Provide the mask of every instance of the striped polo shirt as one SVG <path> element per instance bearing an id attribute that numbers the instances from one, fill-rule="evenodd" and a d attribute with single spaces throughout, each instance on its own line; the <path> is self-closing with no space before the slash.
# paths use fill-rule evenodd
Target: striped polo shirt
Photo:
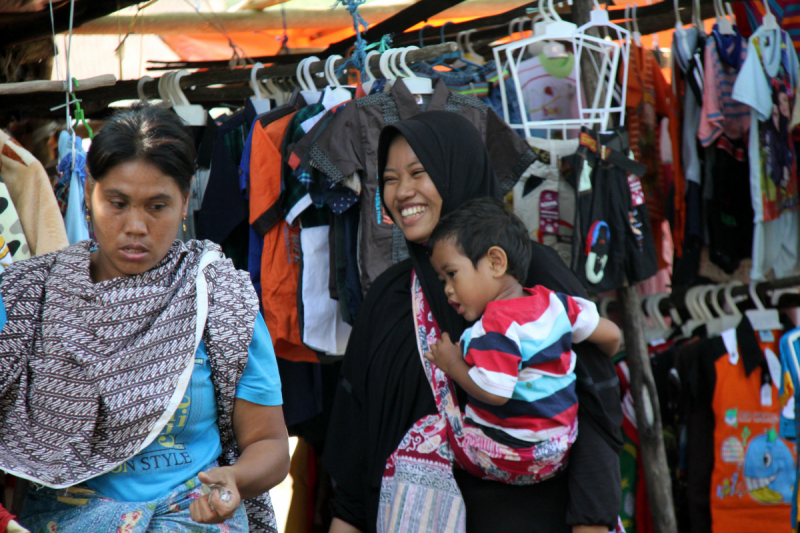
<path id="1" fill-rule="evenodd" d="M 512 437 L 529 442 L 537 442 L 549 439 L 571 424 L 576 419 L 578 407 L 574 370 L 576 357 L 571 344 L 584 341 L 597 327 L 599 316 L 593 302 L 554 292 L 540 286 L 524 290 L 529 294 L 521 298 L 490 302 L 480 320 L 464 332 L 461 339 L 465 360 L 471 367 L 469 373 L 474 382 L 485 391 L 509 399 L 503 406 L 488 405 L 470 396 L 465 414 L 476 423 L 503 431 Z"/>

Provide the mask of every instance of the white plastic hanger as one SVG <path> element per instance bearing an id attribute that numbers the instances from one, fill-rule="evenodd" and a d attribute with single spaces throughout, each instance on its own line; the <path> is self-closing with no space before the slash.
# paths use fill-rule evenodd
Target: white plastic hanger
<path id="1" fill-rule="evenodd" d="M 544 9 L 544 0 L 539 0 L 539 11 L 545 20 L 534 25 L 534 36 L 501 45 L 492 49 L 499 72 L 508 70 L 511 74 L 518 100 L 523 106 L 525 101 L 519 76 L 519 68 L 530 46 L 545 41 L 571 42 L 576 60 L 576 69 L 580 64 L 580 51 L 595 52 L 600 56 L 600 64 L 595 63 L 600 79 L 607 82 L 598 84 L 598 91 L 593 95 L 586 95 L 586 100 L 592 102 L 592 108 L 586 108 L 583 97 L 577 96 L 579 116 L 573 119 L 555 120 L 530 120 L 528 113 L 523 113 L 519 122 L 513 123 L 510 118 L 509 101 L 504 83 L 500 85 L 505 120 L 512 128 L 524 130 L 526 137 L 532 137 L 534 131 L 543 130 L 549 138 L 554 131 L 561 131 L 564 139 L 568 137 L 567 131 L 573 131 L 576 135 L 583 125 L 589 127 L 599 126 L 600 131 L 607 131 L 610 120 L 612 93 L 607 85 L 616 81 L 615 76 L 607 77 L 609 71 L 615 72 L 622 56 L 625 66 L 625 83 L 627 83 L 627 46 L 625 53 L 621 54 L 621 47 L 618 42 L 608 41 L 585 32 L 588 27 L 606 25 L 621 32 L 617 37 L 629 34 L 625 29 L 610 23 L 604 10 L 594 8 L 591 13 L 592 22 L 580 28 L 571 23 L 562 20 L 553 8 L 553 0 L 547 0 L 548 9 Z M 580 76 L 576 76 L 577 95 L 581 95 Z M 623 114 L 624 107 L 614 108 L 613 112 Z M 601 105 L 601 93 L 607 96 Z M 624 125 L 624 117 L 620 124 Z"/>
<path id="2" fill-rule="evenodd" d="M 734 303 L 733 307 L 736 311 L 730 314 L 726 314 L 719 302 L 719 296 L 721 292 L 728 291 L 732 284 L 718 286 L 712 289 L 712 305 L 718 316 L 708 321 L 706 325 L 708 336 L 711 337 L 720 335 L 724 331 L 736 327 L 740 322 L 742 317 Z M 726 292 L 726 302 L 728 297 Z"/>
<path id="3" fill-rule="evenodd" d="M 267 112 L 271 109 L 271 103 L 269 98 L 265 97 L 256 76 L 259 69 L 264 68 L 263 63 L 257 62 L 252 66 L 250 76 L 250 85 L 255 95 L 249 99 L 252 103 L 257 115 L 260 115 Z"/>
<path id="4" fill-rule="evenodd" d="M 204 126 L 206 123 L 207 111 L 200 105 L 192 105 L 181 89 L 180 84 L 180 79 L 184 76 L 189 74 L 188 70 L 183 69 L 174 73 L 171 79 L 171 89 L 173 97 L 173 109 L 177 115 L 181 117 L 186 124 L 190 126 Z"/>
<path id="5" fill-rule="evenodd" d="M 311 56 L 302 61 L 297 70 L 302 70 L 301 75 L 304 83 L 301 83 L 301 93 L 307 104 L 314 104 L 318 102 L 322 93 L 316 89 L 316 85 L 313 77 L 310 72 L 310 67 L 312 63 L 318 62 L 321 60 L 316 56 Z M 298 77 L 298 81 L 302 78 Z M 303 86 L 305 86 L 305 90 L 303 90 Z"/>
<path id="6" fill-rule="evenodd" d="M 633 28 L 633 32 L 632 37 L 637 46 L 642 47 L 641 36 L 638 25 L 637 12 L 637 5 L 633 3 L 632 10 Z"/>
<path id="7" fill-rule="evenodd" d="M 144 91 L 144 83 L 155 81 L 152 77 L 146 75 L 141 78 L 137 83 L 137 94 L 141 102 L 146 102 L 148 99 Z"/>
<path id="8" fill-rule="evenodd" d="M 372 72 L 371 68 L 369 67 L 370 63 L 370 58 L 376 55 L 380 55 L 380 52 L 374 50 L 367 53 L 365 57 L 364 64 L 364 71 L 367 77 L 367 81 L 362 84 L 362 87 L 366 94 L 369 95 L 371 91 L 373 85 L 376 79 Z"/>
<path id="9" fill-rule="evenodd" d="M 734 32 L 732 22 L 726 15 L 722 0 L 714 0 L 714 6 L 716 17 L 716 21 L 720 34 L 725 35 L 732 35 Z"/>
<path id="10" fill-rule="evenodd" d="M 673 39 L 676 41 L 684 57 L 690 57 L 691 51 L 689 47 L 687 37 L 679 13 L 678 0 L 673 0 L 676 19 L 676 25 Z"/>
<path id="11" fill-rule="evenodd" d="M 667 325 L 665 318 L 660 310 L 660 302 L 670 297 L 668 293 L 659 293 L 654 295 L 650 295 L 645 298 L 645 306 L 647 314 L 653 322 L 654 326 L 649 332 L 647 341 L 652 344 L 660 344 L 656 341 L 664 340 L 670 337 L 670 336 L 675 329 Z"/>
<path id="12" fill-rule="evenodd" d="M 762 0 L 765 10 L 765 14 L 762 20 L 762 27 L 766 30 L 770 30 L 770 31 L 779 29 L 777 23 L 776 18 L 771 11 L 769 7 L 769 0 Z"/>
<path id="13" fill-rule="evenodd" d="M 337 105 L 348 101 L 352 100 L 352 96 L 350 92 L 342 86 L 336 76 L 335 69 L 335 62 L 340 59 L 342 59 L 342 56 L 337 54 L 333 54 L 326 59 L 325 66 L 325 75 L 334 97 L 336 101 Z"/>
<path id="14" fill-rule="evenodd" d="M 688 290 L 684 298 L 684 302 L 691 317 L 681 327 L 681 331 L 684 337 L 691 337 L 694 330 L 699 327 L 705 324 L 710 318 L 705 315 L 699 305 L 698 298 L 699 294 L 706 289 L 706 286 L 695 286 Z"/>
<path id="15" fill-rule="evenodd" d="M 433 87 L 432 80 L 428 78 L 423 78 L 416 75 L 408 66 L 406 62 L 406 55 L 412 50 L 418 49 L 418 46 L 410 46 L 405 48 L 395 57 L 395 61 L 399 60 L 400 69 L 408 76 L 403 78 L 403 82 L 412 94 L 433 94 Z"/>
<path id="16" fill-rule="evenodd" d="M 779 314 L 777 309 L 766 309 L 757 294 L 756 287 L 756 282 L 751 282 L 748 288 L 749 296 L 758 309 L 745 311 L 745 314 L 750 322 L 754 330 L 782 330 L 783 327 L 780 321 Z"/>

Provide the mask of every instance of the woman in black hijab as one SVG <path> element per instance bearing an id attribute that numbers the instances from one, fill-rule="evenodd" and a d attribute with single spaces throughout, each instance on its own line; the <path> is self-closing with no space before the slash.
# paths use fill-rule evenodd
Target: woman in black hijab
<path id="1" fill-rule="evenodd" d="M 479 132 L 464 118 L 454 113 L 436 111 L 423 113 L 383 129 L 379 142 L 378 163 L 380 191 L 385 207 L 404 234 L 411 258 L 388 269 L 371 286 L 352 332 L 345 356 L 322 463 L 333 479 L 335 491 L 331 532 L 376 531 L 380 490 L 386 462 L 408 430 L 421 418 L 438 412 L 421 360 L 416 340 L 411 291 L 412 270 L 417 274 L 426 300 L 440 329 L 458 339 L 468 323 L 448 304 L 442 286 L 428 258 L 425 243 L 439 219 L 472 198 L 500 195 L 490 158 Z M 454 472 L 466 506 L 467 529 L 470 533 L 495 532 L 570 532 L 606 531 L 616 525 L 620 504 L 619 454 L 621 414 L 613 364 L 592 345 L 586 343 L 573 347 L 578 356 L 579 436 L 571 451 L 568 473 L 534 485 L 513 486 L 476 478 L 461 470 Z M 582 285 L 553 250 L 535 242 L 526 286 L 541 285 L 559 292 L 586 297 Z"/>

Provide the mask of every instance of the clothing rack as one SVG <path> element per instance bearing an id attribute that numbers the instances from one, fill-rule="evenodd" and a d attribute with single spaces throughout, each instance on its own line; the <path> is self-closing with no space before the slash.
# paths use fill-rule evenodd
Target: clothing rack
<path id="1" fill-rule="evenodd" d="M 195 102 L 223 101 L 245 98 L 252 95 L 252 90 L 247 84 L 250 80 L 251 68 L 241 68 L 232 70 L 220 70 L 195 72 L 182 77 L 179 82 L 189 100 Z M 75 94 L 80 100 L 87 117 L 95 117 L 107 111 L 109 103 L 121 100 L 139 100 L 137 86 L 140 80 L 123 80 L 109 86 L 85 90 L 79 87 L 75 89 Z M 63 92 L 28 92 L 24 94 L 0 95 L 0 108 L 9 109 L 24 109 L 29 116 L 53 117 L 61 116 L 61 110 L 51 111 L 50 108 L 63 103 Z M 457 51 L 459 46 L 454 42 L 448 42 L 411 51 L 406 56 L 407 64 L 411 65 Z M 257 79 L 294 79 L 297 69 L 297 64 L 267 66 L 257 70 Z M 159 78 L 143 82 L 143 92 L 147 98 L 160 98 L 157 87 Z M 369 62 L 369 67 L 376 76 L 382 77 L 379 68 L 380 56 L 372 56 Z M 324 59 L 311 64 L 309 70 L 312 75 L 323 73 L 325 63 Z M 327 85 L 325 79 L 314 76 L 315 82 L 320 88 Z M 208 88 L 212 85 L 246 84 L 239 87 Z M 334 62 L 334 69 L 346 63 L 346 59 L 340 59 Z"/>

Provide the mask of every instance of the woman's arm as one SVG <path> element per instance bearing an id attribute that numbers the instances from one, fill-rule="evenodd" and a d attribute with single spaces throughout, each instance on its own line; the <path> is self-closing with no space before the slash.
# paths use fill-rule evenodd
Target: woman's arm
<path id="1" fill-rule="evenodd" d="M 191 517 L 198 523 L 221 523 L 232 517 L 242 500 L 259 496 L 278 484 L 288 475 L 290 462 L 288 446 L 288 437 L 281 406 L 264 406 L 238 398 L 234 402 L 233 421 L 234 431 L 241 454 L 239 460 L 231 466 L 213 468 L 206 472 L 201 472 L 198 476 L 203 483 L 221 485 L 222 488 L 214 490 L 210 498 L 199 498 L 190 505 Z"/>

